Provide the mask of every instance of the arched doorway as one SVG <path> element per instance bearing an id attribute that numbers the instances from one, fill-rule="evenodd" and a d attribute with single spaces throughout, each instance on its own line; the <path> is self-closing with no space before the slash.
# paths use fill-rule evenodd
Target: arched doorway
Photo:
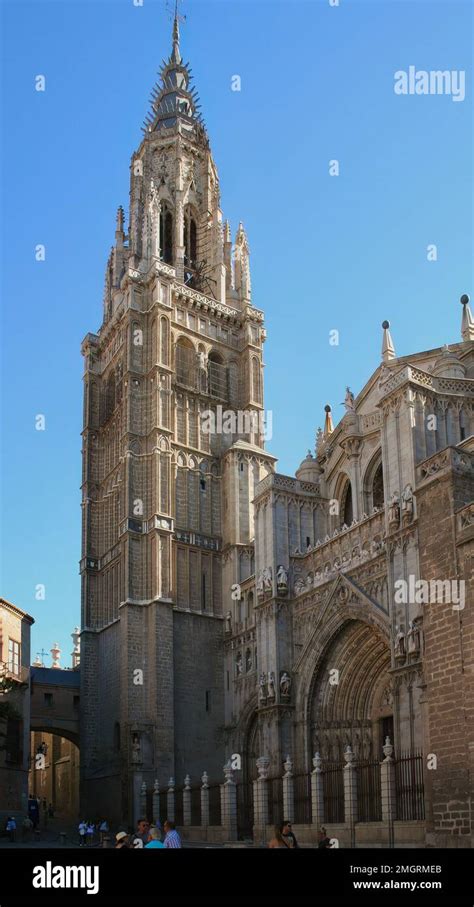
<path id="1" fill-rule="evenodd" d="M 76 823 L 79 813 L 79 772 L 80 768 L 79 749 L 75 735 L 62 736 L 61 732 L 54 733 L 49 729 L 37 729 L 30 732 L 30 751 L 29 794 L 40 802 L 40 824 L 47 826 L 54 818 Z"/>
<path id="2" fill-rule="evenodd" d="M 319 752 L 324 762 L 341 762 L 346 745 L 350 745 L 358 762 L 380 758 L 383 741 L 382 734 L 391 716 L 390 677 L 390 653 L 388 643 L 372 626 L 360 620 L 349 620 L 344 623 L 332 637 L 318 666 L 312 684 L 311 701 L 309 713 L 311 749 Z"/>

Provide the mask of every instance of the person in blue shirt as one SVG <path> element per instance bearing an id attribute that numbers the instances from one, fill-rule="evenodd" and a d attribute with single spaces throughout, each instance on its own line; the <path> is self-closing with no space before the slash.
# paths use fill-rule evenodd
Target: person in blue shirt
<path id="1" fill-rule="evenodd" d="M 160 839 L 161 838 L 160 829 L 154 826 L 150 828 L 149 837 L 149 842 L 145 845 L 145 849 L 150 848 L 160 848 L 164 849 L 164 846 Z"/>

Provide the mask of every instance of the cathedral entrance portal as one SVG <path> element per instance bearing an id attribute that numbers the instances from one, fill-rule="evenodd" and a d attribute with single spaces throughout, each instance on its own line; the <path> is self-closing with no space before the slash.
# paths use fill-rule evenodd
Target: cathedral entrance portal
<path id="1" fill-rule="evenodd" d="M 381 758 L 384 735 L 393 735 L 392 701 L 390 685 L 390 653 L 387 643 L 371 626 L 358 620 L 346 621 L 334 637 L 318 667 L 313 683 L 310 715 L 312 752 L 319 752 L 324 762 L 342 762 L 345 748 L 350 745 L 358 762 Z"/>

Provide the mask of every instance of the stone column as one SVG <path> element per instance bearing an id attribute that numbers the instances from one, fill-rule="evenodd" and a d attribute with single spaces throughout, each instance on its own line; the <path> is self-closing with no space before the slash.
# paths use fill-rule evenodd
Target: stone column
<path id="1" fill-rule="evenodd" d="M 253 783 L 254 819 L 255 832 L 254 833 L 254 838 L 256 841 L 259 834 L 265 840 L 266 836 L 266 827 L 268 823 L 268 798 L 267 781 L 270 762 L 268 756 L 262 756 L 256 762 L 258 773 L 258 777 Z"/>
<path id="2" fill-rule="evenodd" d="M 380 764 L 381 776 L 382 821 L 392 823 L 395 817 L 396 807 L 395 767 L 395 765 L 392 754 L 394 749 L 387 735 L 383 749 L 385 758 Z"/>
<path id="3" fill-rule="evenodd" d="M 191 826 L 191 793 L 190 782 L 191 780 L 189 774 L 187 774 L 184 780 L 183 799 L 183 826 Z"/>
<path id="4" fill-rule="evenodd" d="M 345 749 L 344 758 L 346 764 L 344 768 L 344 807 L 345 823 L 353 827 L 357 819 L 357 780 L 355 770 L 355 757 L 349 744 Z"/>
<path id="5" fill-rule="evenodd" d="M 221 788 L 221 802 L 222 806 L 221 823 L 225 831 L 225 836 L 227 840 L 237 840 L 237 795 L 235 782 L 233 776 L 233 771 L 229 761 L 224 767 L 224 771 L 225 781 Z"/>
<path id="6" fill-rule="evenodd" d="M 283 777 L 283 819 L 293 823 L 294 821 L 294 790 L 293 765 L 290 757 L 288 754 L 285 763 L 284 762 L 285 773 Z"/>
<path id="7" fill-rule="evenodd" d="M 141 785 L 140 792 L 140 812 L 142 817 L 147 818 L 147 786 L 144 780 Z"/>
<path id="8" fill-rule="evenodd" d="M 321 758 L 319 752 L 316 752 L 312 762 L 314 767 L 311 776 L 312 821 L 312 824 L 316 825 L 318 829 L 324 824 L 324 810 L 323 787 L 323 782 L 321 764 Z"/>
<path id="9" fill-rule="evenodd" d="M 159 784 L 158 779 L 155 779 L 154 784 L 152 799 L 153 809 L 153 822 L 158 823 L 160 819 L 160 812 L 159 789 Z"/>
<path id="10" fill-rule="evenodd" d="M 174 791 L 175 783 L 174 778 L 170 776 L 167 795 L 167 819 L 174 822 L 175 816 L 175 789 Z"/>
<path id="11" fill-rule="evenodd" d="M 209 793 L 208 776 L 207 772 L 204 772 L 201 778 L 202 783 L 201 792 L 201 825 L 207 827 L 209 824 Z"/>

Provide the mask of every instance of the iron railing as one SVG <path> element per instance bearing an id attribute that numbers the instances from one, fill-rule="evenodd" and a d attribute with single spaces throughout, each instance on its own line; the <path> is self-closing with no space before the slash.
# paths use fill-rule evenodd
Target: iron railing
<path id="1" fill-rule="evenodd" d="M 375 760 L 356 764 L 357 790 L 357 795 L 358 821 L 363 822 L 376 822 L 382 820 L 381 783 L 381 777 L 380 762 Z"/>
<path id="2" fill-rule="evenodd" d="M 421 820 L 425 819 L 424 798 L 423 757 L 422 753 L 417 752 L 412 754 L 401 754 L 395 761 L 396 814 L 397 820 Z"/>
<path id="3" fill-rule="evenodd" d="M 344 823 L 344 765 L 339 763 L 327 763 L 322 773 L 323 785 L 324 819 L 327 823 Z"/>

